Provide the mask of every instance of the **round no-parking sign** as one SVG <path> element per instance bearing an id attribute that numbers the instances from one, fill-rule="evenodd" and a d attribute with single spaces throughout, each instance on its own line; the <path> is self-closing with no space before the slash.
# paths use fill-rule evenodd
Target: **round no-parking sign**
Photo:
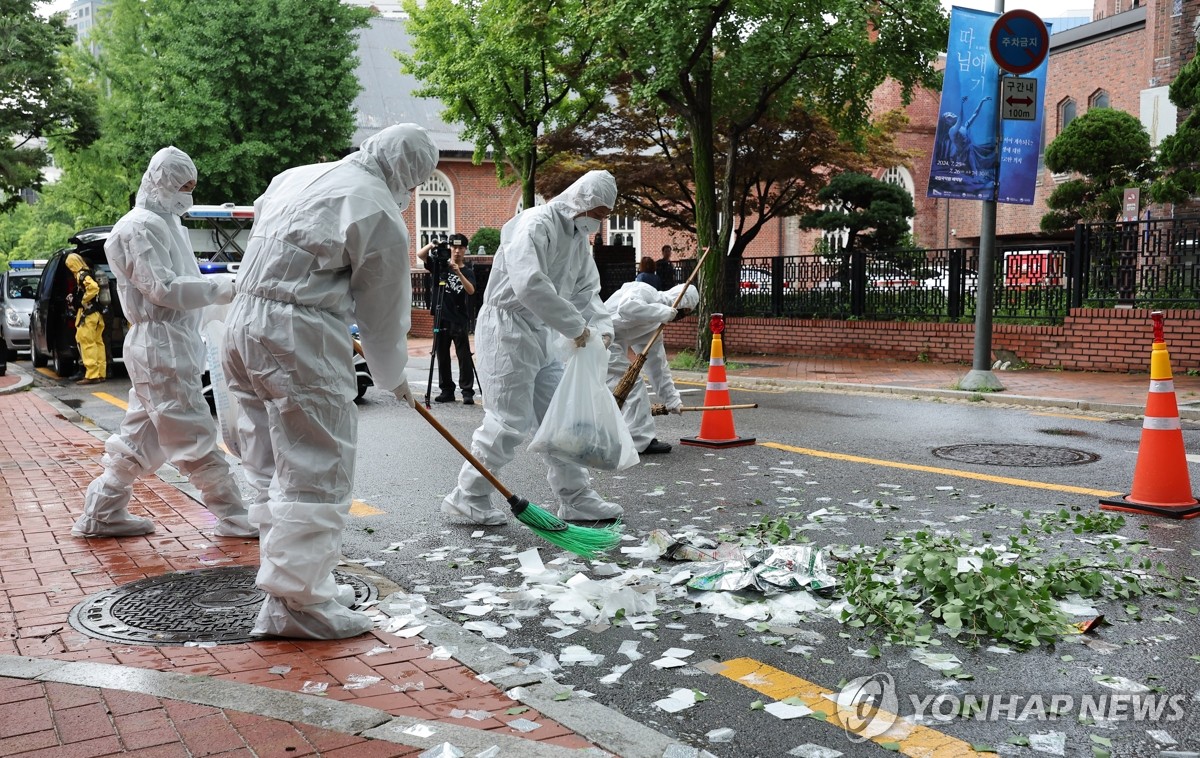
<path id="1" fill-rule="evenodd" d="M 1005 13 L 998 18 L 992 29 L 989 41 L 992 57 L 1001 69 L 1017 75 L 1028 73 L 1040 66 L 1048 54 L 1049 34 L 1044 22 L 1033 12 L 1026 10 L 1014 10 Z"/>

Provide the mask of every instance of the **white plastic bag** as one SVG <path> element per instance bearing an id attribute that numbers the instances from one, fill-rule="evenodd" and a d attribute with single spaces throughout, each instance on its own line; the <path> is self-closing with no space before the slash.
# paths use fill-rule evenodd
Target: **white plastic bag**
<path id="1" fill-rule="evenodd" d="M 229 388 L 221 361 L 223 339 L 226 326 L 223 320 L 212 319 L 201 330 L 205 342 L 208 374 L 221 436 L 229 452 L 237 457 L 241 457 L 240 444 L 237 429 L 241 413 L 240 404 Z"/>
<path id="2" fill-rule="evenodd" d="M 608 471 L 622 470 L 637 464 L 639 459 L 632 438 L 614 398 L 606 384 L 608 353 L 599 335 L 593 332 L 584 348 L 576 348 L 568 341 L 571 351 L 561 380 L 529 448 L 530 452 L 541 452 L 585 467 Z"/>

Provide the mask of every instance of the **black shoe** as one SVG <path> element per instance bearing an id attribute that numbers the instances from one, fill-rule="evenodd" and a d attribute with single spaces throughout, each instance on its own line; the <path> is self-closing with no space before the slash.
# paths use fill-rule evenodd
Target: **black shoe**
<path id="1" fill-rule="evenodd" d="M 669 444 L 661 442 L 655 437 L 640 454 L 662 454 L 669 453 L 673 447 Z"/>
<path id="2" fill-rule="evenodd" d="M 465 405 L 474 405 L 475 403 L 473 396 L 464 395 L 462 402 Z"/>
<path id="3" fill-rule="evenodd" d="M 69 381 L 78 381 L 85 378 L 85 372 L 78 372 L 66 378 Z"/>
<path id="4" fill-rule="evenodd" d="M 443 392 L 436 397 L 433 401 L 440 403 L 445 403 L 454 402 L 454 395 L 451 391 L 450 393 Z"/>

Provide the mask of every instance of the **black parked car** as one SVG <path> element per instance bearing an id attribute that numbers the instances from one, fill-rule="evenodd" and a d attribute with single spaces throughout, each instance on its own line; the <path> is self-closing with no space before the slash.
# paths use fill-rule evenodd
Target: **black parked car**
<path id="1" fill-rule="evenodd" d="M 116 285 L 104 254 L 104 243 L 113 227 L 103 226 L 82 230 L 69 239 L 70 247 L 60 249 L 50 256 L 39 279 L 36 300 L 30 323 L 31 354 L 34 367 L 41 368 L 52 362 L 54 371 L 62 378 L 73 374 L 80 359 L 75 333 L 75 317 L 68 304 L 68 296 L 75 288 L 75 278 L 66 265 L 66 256 L 73 252 L 80 254 L 101 280 L 107 279 L 110 303 L 104 308 L 105 328 L 104 335 L 109 365 L 122 359 L 123 343 L 128 326 L 118 299 Z"/>

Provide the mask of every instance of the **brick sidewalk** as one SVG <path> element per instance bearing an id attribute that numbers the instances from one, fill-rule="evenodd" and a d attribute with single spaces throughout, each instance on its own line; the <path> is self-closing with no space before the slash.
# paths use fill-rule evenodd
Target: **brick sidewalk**
<path id="1" fill-rule="evenodd" d="M 505 713 L 519 703 L 457 661 L 430 659 L 431 646 L 420 637 L 405 639 L 377 631 L 344 641 L 262 641 L 206 647 L 125 645 L 93 638 L 74 630 L 67 619 L 73 606 L 94 593 L 144 578 L 220 565 L 258 565 L 257 541 L 214 536 L 214 517 L 175 487 L 153 476 L 136 484 L 132 512 L 153 518 L 159 531 L 145 537 L 88 540 L 72 538 L 69 530 L 82 508 L 82 492 L 98 472 L 103 441 L 74 425 L 34 392 L 0 396 L 0 560 L 0 653 L 61 661 L 85 661 L 207 677 L 297 693 L 310 681 L 329 685 L 323 697 L 381 710 L 391 715 L 464 726 L 568 748 L 587 748 L 590 743 L 534 709 Z M 178 734 L 181 740 L 147 755 L 223 754 L 212 748 L 195 751 L 187 736 L 200 719 L 220 727 L 222 750 L 231 755 L 304 755 L 271 748 L 296 739 L 296 749 L 341 749 L 353 745 L 356 756 L 412 755 L 420 751 L 400 745 L 372 742 L 369 752 L 361 738 L 350 741 L 308 728 L 217 709 L 199 709 L 172 701 L 137 700 L 139 711 L 122 711 L 124 697 L 94 688 L 63 688 L 27 681 L 4 681 L 0 701 L 0 755 L 22 755 L 9 745 L 60 756 L 64 749 L 40 744 L 54 737 L 71 746 L 71 755 L 102 755 L 149 747 L 139 740 Z M 493 716 L 483 721 L 450 716 L 453 711 L 489 710 Z M 542 726 L 525 734 L 506 724 L 517 719 L 533 720 Z M 380 682 L 364 687 L 346 687 L 357 676 L 381 676 Z M 288 665 L 287 673 L 269 672 L 269 668 Z M 112 718 L 101 718 L 107 705 Z"/>

